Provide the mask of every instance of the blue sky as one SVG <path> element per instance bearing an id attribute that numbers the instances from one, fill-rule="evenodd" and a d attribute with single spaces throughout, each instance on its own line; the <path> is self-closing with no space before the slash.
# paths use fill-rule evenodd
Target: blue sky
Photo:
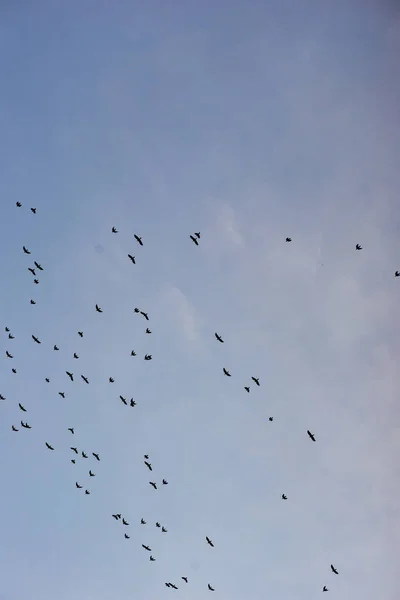
<path id="1" fill-rule="evenodd" d="M 400 288 L 394 273 L 400 266 L 398 59 L 400 48 L 400 15 L 394 3 L 259 1 L 88 2 L 3 3 L 0 12 L 1 243 L 0 326 L 8 326 L 16 339 L 3 338 L 3 358 L 0 363 L 0 453 L 0 600 L 99 600 L 173 597 L 194 600 L 206 597 L 209 582 L 220 600 L 315 599 L 326 584 L 331 598 L 395 599 L 396 554 L 399 548 L 399 331 L 397 322 Z M 72 464 L 70 446 L 100 453 L 101 461 L 79 458 Z M 132 310 L 136 306 L 149 312 L 152 335 L 145 335 L 146 322 Z M 44 266 L 37 286 L 28 270 L 35 259 Z M 110 516 L 119 511 L 129 522 L 130 540 L 124 540 L 125 528 Z M 121 405 L 119 394 L 138 401 L 135 409 Z M 261 386 L 244 391 L 252 375 L 260 377 Z M 202 232 L 199 248 L 188 239 L 193 230 Z M 24 418 L 33 429 L 11 431 Z M 74 487 L 76 480 L 92 491 L 88 497 Z M 149 544 L 156 561 L 152 563 L 140 544 Z M 153 474 L 143 464 L 143 453 L 149 453 Z M 147 482 L 169 480 L 155 492 Z M 139 248 L 132 234 L 141 234 L 145 245 Z M 164 587 L 165 580 L 178 584 L 177 592 Z M 154 526 L 157 520 L 168 528 L 164 535 Z M 315 445 L 307 438 L 307 428 L 317 435 Z M 226 340 L 223 346 L 214 339 L 215 330 Z M 337 565 L 340 576 L 330 573 L 330 563 Z M 205 543 L 206 534 L 215 542 L 214 550 Z M 64 371 L 73 371 L 76 381 L 70 382 Z M 126 254 L 137 256 L 132 266 Z"/>

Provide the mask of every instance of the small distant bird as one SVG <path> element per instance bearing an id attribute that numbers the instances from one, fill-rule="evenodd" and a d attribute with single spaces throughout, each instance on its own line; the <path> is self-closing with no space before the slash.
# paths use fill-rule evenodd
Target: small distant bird
<path id="1" fill-rule="evenodd" d="M 43 271 L 43 269 L 41 265 L 35 261 L 34 262 L 35 266 L 38 270 Z"/>
<path id="2" fill-rule="evenodd" d="M 151 554 L 150 557 L 150 561 L 155 561 L 155 560 Z"/>
<path id="3" fill-rule="evenodd" d="M 121 515 L 117 514 L 112 514 L 112 516 L 115 520 L 119 520 L 117 519 L 121 518 Z"/>
<path id="4" fill-rule="evenodd" d="M 77 359 L 80 357 L 77 355 L 78 354 L 74 352 L 73 356 L 76 360 Z"/>
<path id="5" fill-rule="evenodd" d="M 71 459 L 71 463 L 76 464 L 76 463 L 75 459 Z"/>
<path id="6" fill-rule="evenodd" d="M 259 378 L 251 377 L 251 379 L 255 382 L 257 386 L 260 386 Z"/>
<path id="7" fill-rule="evenodd" d="M 286 237 L 286 242 L 291 242 L 292 240 L 292 238 L 288 237 Z"/>
<path id="8" fill-rule="evenodd" d="M 111 377 L 109 377 L 109 381 L 110 383 L 114 383 L 114 379 Z"/>
<path id="9" fill-rule="evenodd" d="M 122 522 L 125 526 L 126 526 L 130 525 L 129 524 L 123 517 Z"/>
<path id="10" fill-rule="evenodd" d="M 331 569 L 333 573 L 338 574 L 339 574 L 336 568 L 331 564 L 330 567 L 331 565 Z"/>
<path id="11" fill-rule="evenodd" d="M 222 343 L 224 343 L 224 341 L 221 336 L 217 333 L 215 333 L 215 336 L 218 341 Z"/>
<path id="12" fill-rule="evenodd" d="M 35 270 L 32 268 L 28 268 L 28 269 L 33 275 L 34 277 L 36 275 Z"/>
<path id="13" fill-rule="evenodd" d="M 215 591 L 213 587 L 209 584 L 208 585 L 208 589 L 211 591 Z"/>
<path id="14" fill-rule="evenodd" d="M 59 395 L 63 398 L 65 398 L 65 393 L 63 392 L 58 392 Z"/>
<path id="15" fill-rule="evenodd" d="M 16 206 L 19 207 L 23 206 L 22 205 L 21 202 L 16 202 Z"/>
<path id="16" fill-rule="evenodd" d="M 165 479 L 163 479 L 162 482 L 163 485 L 168 485 L 168 481 Z"/>
<path id="17" fill-rule="evenodd" d="M 114 227 L 112 227 L 112 233 L 118 233 L 117 229 Z"/>
<path id="18" fill-rule="evenodd" d="M 179 588 L 177 586 L 171 583 L 169 584 L 171 588 L 172 586 L 172 588 L 177 590 Z"/>
<path id="19" fill-rule="evenodd" d="M 6 356 L 11 359 L 13 358 L 13 354 L 12 356 L 7 350 L 6 352 Z"/>
<path id="20" fill-rule="evenodd" d="M 5 398 L 4 396 L 0 394 L 0 400 L 6 400 L 6 396 Z"/>
<path id="21" fill-rule="evenodd" d="M 134 398 L 131 398 L 130 403 L 130 407 L 135 407 L 137 403 L 135 403 L 137 402 L 132 399 Z"/>
<path id="22" fill-rule="evenodd" d="M 36 214 L 36 208 L 31 208 L 32 213 L 35 214 Z"/>
<path id="23" fill-rule="evenodd" d="M 81 375 L 81 377 L 86 384 L 89 384 L 89 382 L 88 378 L 83 375 Z"/>
<path id="24" fill-rule="evenodd" d="M 34 283 L 37 284 L 39 284 L 39 280 L 38 279 L 34 279 Z"/>
<path id="25" fill-rule="evenodd" d="M 131 260 L 133 264 L 136 264 L 135 258 L 136 257 L 129 254 L 128 255 L 129 259 Z"/>
<path id="26" fill-rule="evenodd" d="M 322 591 L 325 592 L 329 591 L 327 587 L 325 586 L 324 585 Z"/>
<path id="27" fill-rule="evenodd" d="M 92 455 L 95 457 L 97 461 L 101 461 L 100 460 L 99 454 L 92 452 Z"/>
<path id="28" fill-rule="evenodd" d="M 151 334 L 151 330 L 148 328 L 147 327 L 145 333 L 147 334 Z"/>
<path id="29" fill-rule="evenodd" d="M 88 457 L 84 451 L 81 452 L 83 458 L 88 458 Z"/>
<path id="30" fill-rule="evenodd" d="M 136 356 L 136 353 L 133 349 L 131 352 L 131 356 Z"/>
<path id="31" fill-rule="evenodd" d="M 250 390 L 250 387 L 246 386 L 244 388 L 249 394 Z"/>
<path id="32" fill-rule="evenodd" d="M 146 524 L 146 522 L 142 517 L 141 520 L 141 524 L 144 524 L 142 525 Z"/>
<path id="33" fill-rule="evenodd" d="M 103 312 L 101 308 L 96 304 L 96 305 L 95 307 L 97 312 L 101 313 Z"/>
<path id="34" fill-rule="evenodd" d="M 273 421 L 273 417 L 269 417 L 269 421 L 273 422 L 271 421 Z"/>
<path id="35" fill-rule="evenodd" d="M 10 330 L 6 325 L 5 329 L 5 333 L 6 331 L 8 333 Z"/>
<path id="36" fill-rule="evenodd" d="M 70 449 L 76 453 L 77 455 L 78 453 L 78 449 L 75 447 L 70 447 Z"/>
<path id="37" fill-rule="evenodd" d="M 12 371 L 15 375 L 17 372 L 18 371 L 14 368 L 12 368 Z"/>
<path id="38" fill-rule="evenodd" d="M 120 395 L 119 397 L 124 404 L 127 405 L 127 402 L 125 398 Z"/>
<path id="39" fill-rule="evenodd" d="M 231 375 L 227 369 L 225 368 L 223 368 L 223 371 L 226 376 L 231 377 Z"/>
<path id="40" fill-rule="evenodd" d="M 171 583 L 169 583 L 165 582 L 165 586 L 170 587 L 171 587 Z"/>
<path id="41" fill-rule="evenodd" d="M 80 489 L 84 486 L 79 485 L 77 481 L 76 483 L 76 487 L 79 489 Z"/>
<path id="42" fill-rule="evenodd" d="M 27 429 L 31 429 L 31 426 L 27 423 L 23 423 L 22 419 L 21 421 L 21 425 L 22 427 Z"/>
<path id="43" fill-rule="evenodd" d="M 58 351 L 59 349 L 56 344 L 55 346 L 54 344 L 53 349 L 54 351 Z"/>
<path id="44" fill-rule="evenodd" d="M 31 254 L 31 252 L 24 246 L 23 245 L 23 250 L 25 254 Z"/>
<path id="45" fill-rule="evenodd" d="M 160 528 L 161 526 L 159 522 L 155 522 L 157 523 L 155 524 L 157 528 Z"/>
<path id="46" fill-rule="evenodd" d="M 45 378 L 45 381 L 48 383 L 50 383 L 50 379 L 49 378 Z"/>
<path id="47" fill-rule="evenodd" d="M 9 332 L 8 338 L 10 339 L 14 339 L 16 337 L 14 336 L 10 333 Z"/>
<path id="48" fill-rule="evenodd" d="M 287 500 L 287 496 L 284 494 L 282 494 L 282 498 L 283 500 Z"/>
<path id="49" fill-rule="evenodd" d="M 134 234 L 135 239 L 138 241 L 139 245 L 143 246 L 142 238 L 140 237 L 136 234 Z"/>
<path id="50" fill-rule="evenodd" d="M 37 344 L 41 344 L 40 340 L 36 337 L 33 335 L 32 334 L 32 338 Z"/>
<path id="51" fill-rule="evenodd" d="M 157 486 L 155 482 L 151 482 L 150 480 L 149 484 L 153 486 L 154 489 L 157 489 Z"/>
<path id="52" fill-rule="evenodd" d="M 360 244 L 356 244 L 356 250 L 362 250 L 362 248 Z"/>
<path id="53" fill-rule="evenodd" d="M 308 429 L 307 432 L 307 433 L 311 440 L 315 442 L 316 441 L 315 436 L 316 435 L 312 434 Z"/>
<path id="54" fill-rule="evenodd" d="M 125 539 L 130 539 L 130 536 L 125 533 L 124 535 Z"/>
<path id="55" fill-rule="evenodd" d="M 26 412 L 26 410 L 22 404 L 20 402 L 19 405 L 20 410 L 23 410 L 21 411 Z"/>
<path id="56" fill-rule="evenodd" d="M 192 240 L 194 244 L 198 246 L 198 240 L 192 235 L 190 235 L 190 239 Z"/>
<path id="57" fill-rule="evenodd" d="M 400 272 L 399 271 L 395 271 L 395 277 L 399 277 L 400 276 Z"/>
<path id="58" fill-rule="evenodd" d="M 151 552 L 151 548 L 150 547 L 143 544 L 142 543 L 142 547 L 146 550 Z"/>
<path id="59" fill-rule="evenodd" d="M 13 424 L 12 426 L 12 430 L 16 432 L 20 430 L 18 429 L 17 429 Z"/>
<path id="60" fill-rule="evenodd" d="M 205 537 L 207 538 L 205 538 L 208 544 L 212 547 L 214 547 L 214 544 L 211 539 L 207 536 Z"/>
<path id="61" fill-rule="evenodd" d="M 144 312 L 145 311 L 140 311 L 140 315 L 141 313 L 148 322 L 149 320 L 149 318 L 148 313 Z"/>
<path id="62" fill-rule="evenodd" d="M 144 459 L 148 460 L 149 459 L 149 455 L 145 454 L 144 457 Z"/>
<path id="63" fill-rule="evenodd" d="M 168 531 L 166 529 L 163 525 L 162 528 L 162 532 L 164 532 L 164 533 Z"/>
<path id="64" fill-rule="evenodd" d="M 46 446 L 49 450 L 54 450 L 54 449 L 49 443 L 45 442 Z"/>
<path id="65" fill-rule="evenodd" d="M 68 428 L 68 432 L 69 431 L 72 433 L 70 434 L 74 434 L 74 428 Z"/>
<path id="66" fill-rule="evenodd" d="M 183 579 L 187 584 L 188 582 L 188 578 L 184 576 L 182 576 L 181 579 Z"/>
<path id="67" fill-rule="evenodd" d="M 146 354 L 144 358 L 144 360 L 152 360 L 152 355 Z"/>
<path id="68" fill-rule="evenodd" d="M 195 232 L 194 234 L 199 240 L 200 238 L 200 232 Z"/>
<path id="69" fill-rule="evenodd" d="M 68 375 L 72 382 L 73 380 L 74 382 L 73 376 L 74 375 L 70 372 L 66 371 L 67 376 Z"/>
<path id="70" fill-rule="evenodd" d="M 96 476 L 95 475 L 90 469 L 89 474 L 89 476 L 92 477 Z"/>
<path id="71" fill-rule="evenodd" d="M 136 307 L 135 309 L 134 307 L 134 312 L 137 313 L 141 312 L 140 311 L 140 309 Z"/>
<path id="72" fill-rule="evenodd" d="M 83 337 L 83 332 L 79 331 L 78 330 L 78 334 L 82 339 Z"/>
<path id="73" fill-rule="evenodd" d="M 36 303 L 37 302 L 32 299 L 30 301 L 31 306 L 32 305 L 35 305 Z"/>
<path id="74" fill-rule="evenodd" d="M 85 493 L 85 495 L 89 495 L 90 493 L 86 488 Z"/>

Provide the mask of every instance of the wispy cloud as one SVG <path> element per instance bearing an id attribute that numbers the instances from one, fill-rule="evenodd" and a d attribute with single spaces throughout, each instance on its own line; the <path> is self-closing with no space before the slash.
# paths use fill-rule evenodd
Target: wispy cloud
<path id="1" fill-rule="evenodd" d="M 189 301 L 183 292 L 176 286 L 172 284 L 168 284 L 165 288 L 163 296 L 170 309 L 170 313 L 178 325 L 181 332 L 187 340 L 192 342 L 198 340 L 199 336 L 199 318 L 193 305 Z"/>
<path id="2" fill-rule="evenodd" d="M 217 249 L 222 252 L 231 250 L 237 248 L 243 248 L 245 245 L 245 241 L 240 229 L 235 209 L 227 203 L 221 203 L 214 209 L 213 220 L 206 234 L 205 246 L 213 251 Z"/>

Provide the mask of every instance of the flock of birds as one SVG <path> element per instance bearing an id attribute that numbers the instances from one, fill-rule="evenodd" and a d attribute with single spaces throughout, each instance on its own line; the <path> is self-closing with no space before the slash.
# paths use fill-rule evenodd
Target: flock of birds
<path id="1" fill-rule="evenodd" d="M 78 456 L 89 461 L 90 456 L 100 463 L 100 456 L 98 452 L 93 451 L 89 453 L 75 445 L 70 447 L 73 457 L 70 462 L 75 465 Z M 112 513 L 110 517 L 123 524 L 124 530 L 124 538 L 129 540 L 129 521 L 120 513 Z M 34 260 L 33 265 L 28 267 L 29 272 L 33 275 L 35 285 L 39 284 L 37 272 L 45 271 L 40 263 Z M 244 390 L 249 394 L 251 382 L 259 388 L 261 384 L 259 377 L 251 376 L 249 382 L 244 386 Z M 121 394 L 118 399 L 126 406 L 135 407 L 137 403 L 133 398 L 128 399 Z M 158 485 L 162 487 L 167 486 L 168 482 L 166 478 L 162 478 L 160 482 L 154 481 L 148 482 L 155 490 L 159 490 Z M 84 490 L 84 495 L 90 495 L 89 485 L 76 481 L 75 485 L 78 490 Z M 148 454 L 144 454 L 143 458 L 144 466 L 153 474 L 153 468 Z M 146 322 L 150 321 L 149 314 L 145 311 L 134 307 L 134 313 L 142 316 Z M 142 548 L 149 553 L 149 559 L 152 563 L 155 559 L 152 548 L 147 544 L 142 543 Z M 200 232 L 195 232 L 189 236 L 197 247 L 201 238 Z M 77 377 L 71 369 L 64 372 L 71 382 L 76 382 Z M 20 425 L 24 430 L 32 428 L 24 416 L 25 421 L 21 418 Z M 88 481 L 95 476 L 94 467 L 89 462 Z M 15 337 L 6 325 L 5 330 L 8 340 L 13 341 Z M 154 526 L 160 529 L 162 533 L 168 533 L 166 527 L 157 521 Z M 214 548 L 214 543 L 210 537 L 206 535 L 204 540 L 210 548 Z M 175 582 L 167 581 L 164 586 L 173 589 L 179 589 Z M 50 451 L 55 451 L 55 447 L 49 441 L 44 441 L 45 447 Z M 80 379 L 86 384 L 90 383 L 88 377 L 79 372 Z M 144 242 L 139 235 L 133 234 L 137 242 L 142 248 Z M 220 334 L 215 332 L 215 338 L 219 343 L 224 344 L 224 340 Z M 13 360 L 15 355 L 7 349 L 5 353 L 7 359 Z M 311 441 L 316 442 L 315 434 L 308 430 L 306 432 Z M 37 345 L 42 343 L 37 335 L 32 334 L 32 339 Z M 23 413 L 28 413 L 27 409 L 19 402 L 18 409 Z M 227 368 L 222 367 L 223 374 L 227 377 L 231 377 L 231 374 Z M 31 255 L 31 251 L 24 245 L 22 249 L 25 255 Z M 187 585 L 190 579 L 184 574 L 180 579 Z M 128 253 L 128 257 L 132 263 L 136 264 L 136 257 Z M 340 574 L 332 563 L 329 568 L 336 575 Z M 94 308 L 97 313 L 103 313 L 102 309 L 97 303 Z M 144 361 L 152 360 L 152 354 L 144 354 Z M 12 424 L 11 429 L 15 432 L 21 431 L 17 425 Z M 208 583 L 207 587 L 209 591 L 216 591 L 212 584 Z M 75 435 L 74 427 L 67 428 L 71 435 Z M 53 352 L 59 352 L 59 346 L 54 343 Z M 79 354 L 74 351 L 73 360 L 79 360 Z M 144 526 L 147 522 L 142 516 L 139 523 Z M 355 247 L 357 251 L 362 250 L 362 246 L 357 243 Z M 65 399 L 65 391 L 57 392 L 61 397 Z M 114 234 L 119 233 L 115 226 L 110 230 Z M 84 335 L 82 330 L 76 333 L 82 339 Z M 112 384 L 116 381 L 110 376 L 107 381 Z M 288 500 L 287 496 L 282 492 L 281 500 Z M 327 593 L 328 587 L 324 584 L 322 591 Z M 6 397 L 0 393 L 0 400 L 5 401 Z M 293 238 L 287 237 L 285 241 L 289 244 Z M 151 334 L 151 330 L 147 327 L 144 333 Z M 400 272 L 395 270 L 395 277 L 400 277 Z M 45 382 L 50 383 L 50 377 L 45 377 Z M 16 375 L 17 371 L 14 366 L 11 371 Z M 132 349 L 131 356 L 136 356 L 136 352 Z M 22 203 L 16 202 L 18 208 L 22 207 Z M 34 299 L 29 300 L 32 305 L 36 304 Z M 36 208 L 31 208 L 32 213 L 36 214 Z M 273 422 L 273 416 L 269 416 L 269 421 Z"/>

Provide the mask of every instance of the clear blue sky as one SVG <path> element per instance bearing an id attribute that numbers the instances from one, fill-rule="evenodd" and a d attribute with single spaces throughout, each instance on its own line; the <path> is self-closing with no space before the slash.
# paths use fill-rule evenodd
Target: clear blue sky
<path id="1" fill-rule="evenodd" d="M 207 583 L 214 585 L 218 600 L 314 600 L 326 584 L 332 599 L 394 600 L 399 548 L 399 340 L 398 311 L 400 290 L 399 207 L 399 93 L 400 15 L 394 2 L 264 0 L 87 2 L 2 2 L 0 10 L 1 129 L 0 222 L 1 231 L 0 304 L 3 353 L 0 366 L 0 474 L 0 600 L 118 600 L 169 598 L 199 600 L 208 596 Z M 36 286 L 28 269 L 35 260 L 44 266 Z M 146 320 L 132 311 L 136 306 L 149 312 L 151 335 L 145 335 Z M 71 444 L 90 454 L 72 464 Z M 166 477 L 170 484 L 154 491 L 148 482 Z M 110 515 L 120 511 L 131 525 L 125 528 Z M 138 401 L 135 408 L 123 406 L 119 394 Z M 253 376 L 260 377 L 261 386 L 243 390 Z M 188 238 L 194 230 L 202 233 L 198 248 Z M 143 466 L 144 453 L 149 453 L 154 472 Z M 145 246 L 139 247 L 132 234 L 141 234 Z M 178 584 L 178 591 L 164 587 L 165 580 Z M 140 544 L 150 544 L 155 563 Z M 32 426 L 31 431 L 19 427 L 21 418 Z M 215 330 L 224 337 L 224 345 L 214 340 Z M 156 520 L 168 528 L 165 534 L 155 527 Z M 307 437 L 307 428 L 316 434 L 316 444 Z M 15 338 L 9 341 L 3 327 L 8 326 Z M 206 545 L 205 535 L 211 536 L 216 548 Z M 339 569 L 339 577 L 330 572 L 331 562 Z M 99 451 L 100 464 L 90 455 Z"/>

